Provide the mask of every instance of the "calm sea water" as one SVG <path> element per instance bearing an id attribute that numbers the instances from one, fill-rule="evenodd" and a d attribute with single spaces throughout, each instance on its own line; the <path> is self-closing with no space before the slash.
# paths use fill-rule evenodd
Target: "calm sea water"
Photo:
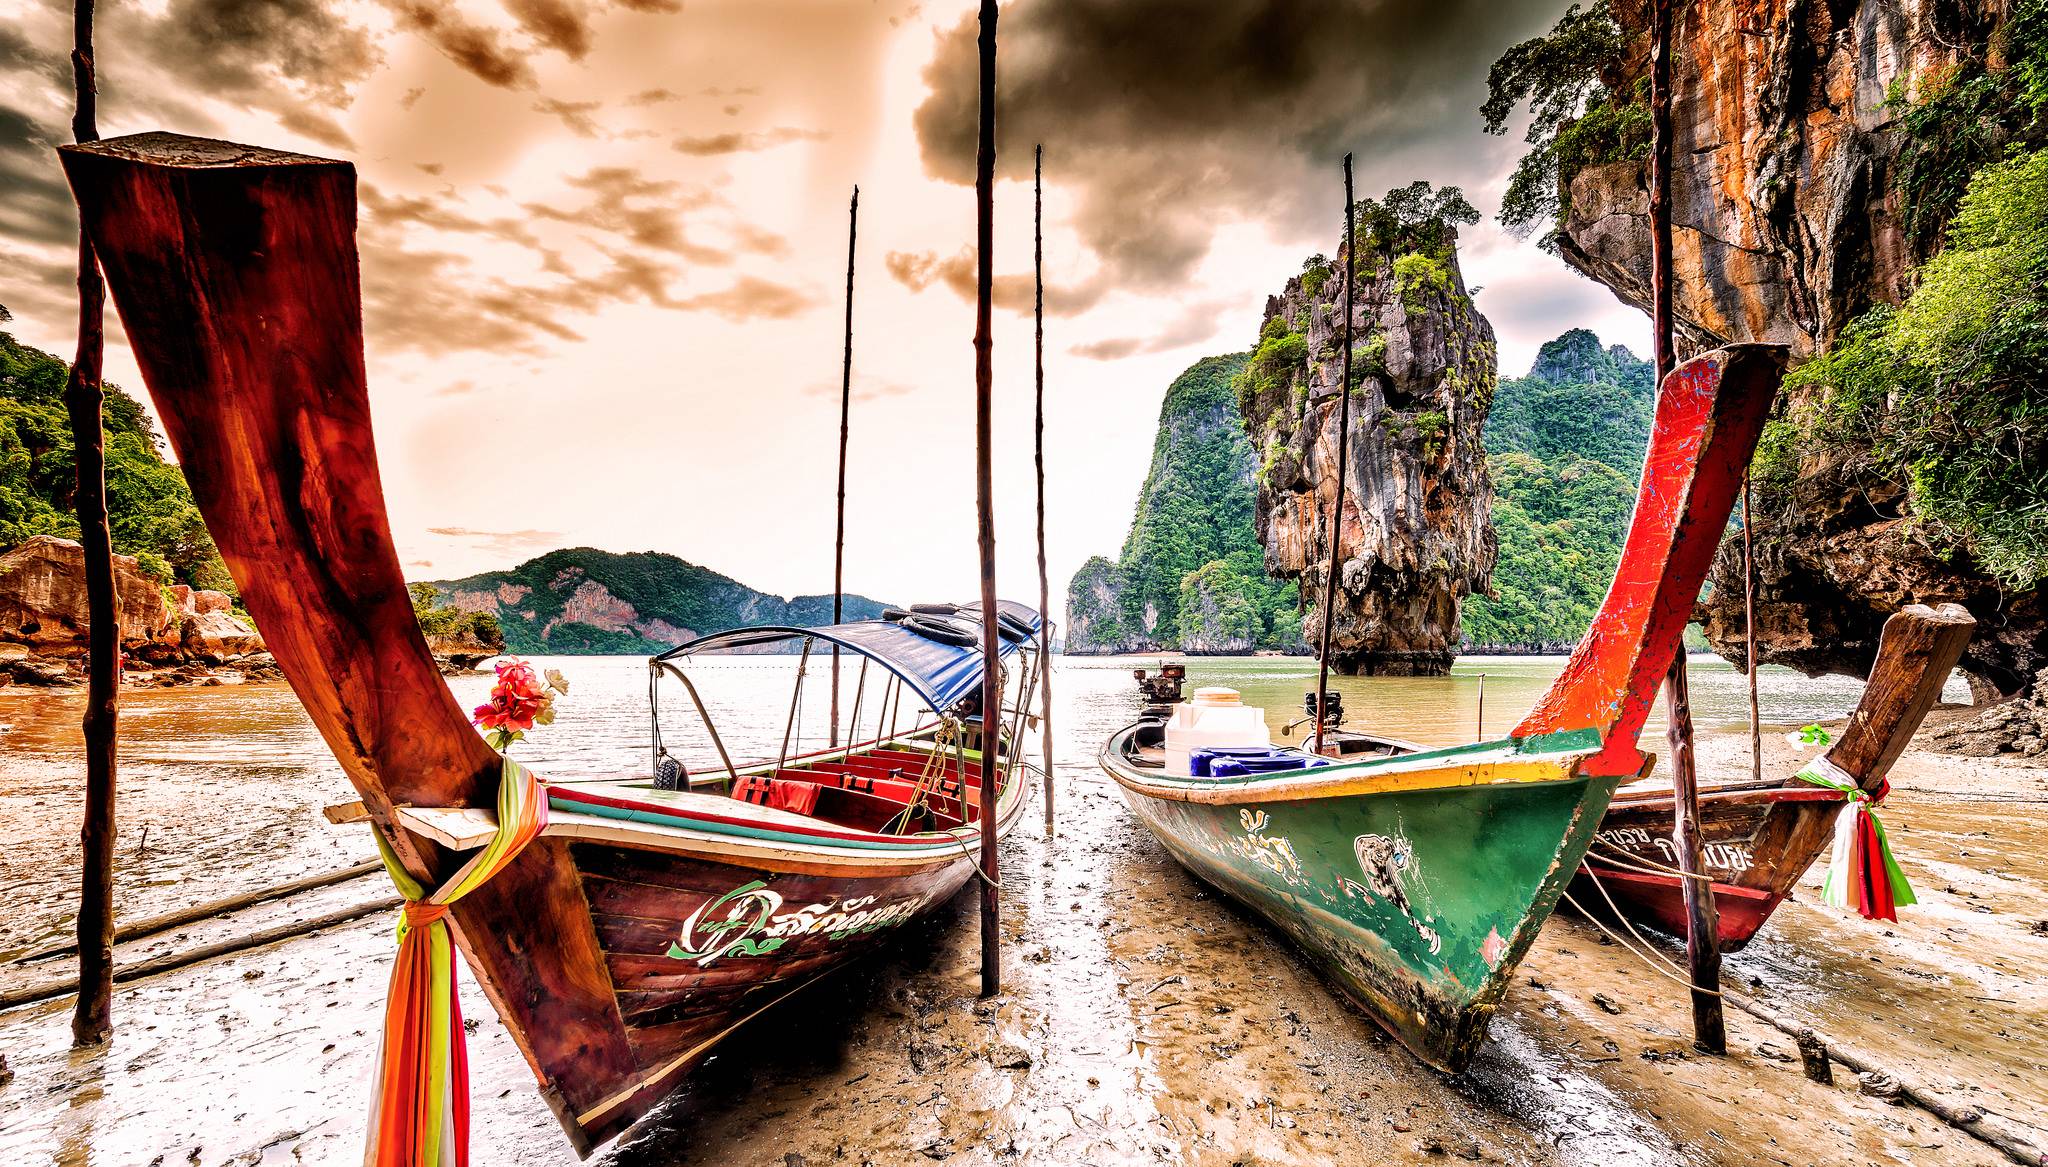
<path id="1" fill-rule="evenodd" d="M 233 688 L 142 690 L 121 695 L 123 756 L 135 761 L 240 765 L 327 765 L 327 750 L 286 685 L 270 684 Z M 1547 687 L 1563 665 L 1563 657 L 1466 657 L 1445 677 L 1331 677 L 1343 695 L 1348 724 L 1429 745 L 1448 745 L 1506 733 Z M 556 781 L 646 772 L 650 737 L 648 679 L 644 657 L 537 657 L 537 666 L 560 669 L 571 682 L 557 722 L 515 747 L 517 755 Z M 823 746 L 829 701 L 825 667 L 814 659 L 797 719 L 789 719 L 790 693 L 798 665 L 795 657 L 704 658 L 690 672 L 735 761 L 775 755 L 787 733 L 794 752 Z M 1157 667 L 1159 657 L 1073 657 L 1055 661 L 1059 761 L 1086 761 L 1109 730 L 1127 722 L 1139 706 L 1130 670 Z M 1263 707 L 1274 731 L 1300 716 L 1304 693 L 1314 686 L 1315 662 L 1301 657 L 1186 658 L 1189 686 L 1224 685 L 1240 689 L 1247 704 Z M 1768 725 L 1796 725 L 1847 715 L 1860 695 L 1862 682 L 1842 677 L 1811 678 L 1768 665 L 1758 672 L 1762 720 Z M 32 695 L 17 691 L 0 700 L 0 749 L 76 750 L 83 694 Z M 1704 731 L 1747 724 L 1744 677 L 1717 657 L 1692 657 L 1692 689 L 1697 723 Z M 715 769 L 717 756 L 681 686 L 670 679 L 660 689 L 665 741 L 694 768 Z M 452 678 L 449 687 L 466 709 L 484 700 L 492 678 L 480 675 Z M 871 675 L 860 712 L 862 731 L 871 735 L 880 719 L 880 679 Z M 842 669 L 842 715 L 852 715 L 859 669 L 850 663 Z M 1952 678 L 1945 699 L 1967 701 L 1967 686 Z M 915 711 L 905 702 L 898 723 L 908 726 Z"/>

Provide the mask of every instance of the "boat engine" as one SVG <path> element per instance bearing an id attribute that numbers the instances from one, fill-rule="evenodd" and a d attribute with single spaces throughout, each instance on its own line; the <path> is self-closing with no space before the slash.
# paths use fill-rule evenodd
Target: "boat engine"
<path id="1" fill-rule="evenodd" d="M 1325 730 L 1337 728 L 1345 720 L 1341 692 L 1329 690 L 1324 693 L 1323 712 Z M 1309 690 L 1304 693 L 1303 710 L 1310 722 L 1316 717 L 1317 711 L 1316 691 Z"/>

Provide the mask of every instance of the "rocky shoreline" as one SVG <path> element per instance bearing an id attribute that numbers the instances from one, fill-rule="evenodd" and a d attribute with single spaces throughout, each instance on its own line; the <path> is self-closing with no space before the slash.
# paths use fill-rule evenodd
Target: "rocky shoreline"
<path id="1" fill-rule="evenodd" d="M 117 607 L 121 618 L 122 686 L 134 688 L 231 685 L 282 680 L 284 676 L 259 633 L 225 592 L 162 584 L 144 572 L 135 558 L 116 554 L 114 558 Z M 0 554 L 0 686 L 63 687 L 83 684 L 87 676 L 87 610 L 82 549 L 76 541 L 38 535 Z M 470 637 L 428 637 L 429 645 L 446 676 L 467 673 L 503 649 Z"/>

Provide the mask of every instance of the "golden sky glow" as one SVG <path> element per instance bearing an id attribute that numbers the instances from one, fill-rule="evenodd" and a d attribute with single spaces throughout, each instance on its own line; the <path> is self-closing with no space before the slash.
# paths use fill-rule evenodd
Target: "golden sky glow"
<path id="1" fill-rule="evenodd" d="M 783 595 L 829 590 L 847 194 L 862 186 L 847 588 L 887 601 L 972 596 L 972 309 L 958 279 L 973 233 L 973 196 L 958 154 L 965 2 L 741 0 L 382 0 L 139 0 L 102 6 L 102 134 L 173 129 L 352 159 L 359 167 L 369 368 L 388 503 L 409 575 L 440 579 L 503 566 L 560 545 L 668 551 Z M 1477 110 L 1492 57 L 1552 23 L 1564 5 L 1299 0 L 1256 4 L 1181 0 L 1020 0 L 1005 9 L 1003 180 L 997 189 L 998 369 L 998 534 L 1003 594 L 1034 599 L 1030 427 L 1031 358 L 1028 136 L 1047 145 L 1049 517 L 1055 595 L 1086 555 L 1117 553 L 1149 455 L 1159 400 L 1170 379 L 1199 356 L 1250 347 L 1266 301 L 1310 252 L 1332 250 L 1341 221 L 1338 158 L 1358 152 L 1361 196 L 1419 179 L 1458 184 L 1490 215 L 1522 143 L 1481 133 Z M 69 353 L 72 222 L 51 146 L 67 134 L 69 5 L 35 2 L 0 13 L 0 295 L 23 342 Z M 1465 275 L 1500 336 L 1503 371 L 1523 373 L 1540 343 L 1575 325 L 1643 351 L 1642 317 L 1489 221 L 1464 233 Z M 109 378 L 142 389 L 115 328 Z"/>

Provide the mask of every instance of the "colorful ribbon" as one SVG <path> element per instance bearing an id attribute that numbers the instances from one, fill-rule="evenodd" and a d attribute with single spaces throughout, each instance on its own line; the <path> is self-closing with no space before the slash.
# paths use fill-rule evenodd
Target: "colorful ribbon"
<path id="1" fill-rule="evenodd" d="M 505 868 L 547 824 L 547 798 L 540 784 L 526 768 L 506 758 L 497 797 L 497 831 L 488 844 L 432 895 L 404 869 L 380 833 L 375 837 L 388 873 L 406 901 L 397 931 L 398 951 L 389 988 L 365 1162 L 367 1167 L 466 1167 L 468 1160 L 468 1079 L 465 1037 L 457 989 L 452 938 L 445 918 L 451 904 Z"/>
<path id="2" fill-rule="evenodd" d="M 1883 827 L 1874 810 L 1889 790 L 1882 782 L 1873 796 L 1826 758 L 1818 758 L 1797 773 L 1796 778 L 1841 792 L 1847 801 L 1846 813 L 1838 817 L 1829 869 L 1823 882 L 1822 902 L 1841 908 L 1855 908 L 1864 918 L 1897 921 L 1896 908 L 1918 902 L 1893 854 Z"/>

